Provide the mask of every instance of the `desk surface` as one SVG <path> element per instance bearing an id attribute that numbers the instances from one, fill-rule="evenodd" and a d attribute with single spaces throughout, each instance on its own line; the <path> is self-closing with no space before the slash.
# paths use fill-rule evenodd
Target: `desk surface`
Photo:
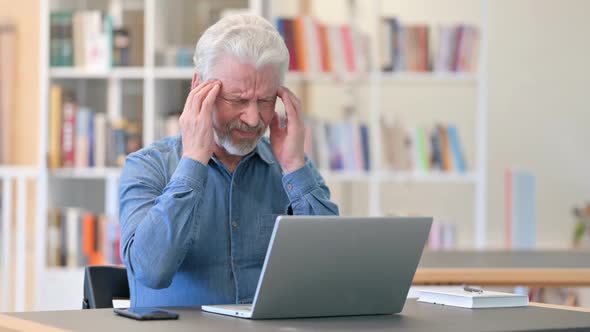
<path id="1" fill-rule="evenodd" d="M 590 329 L 590 313 L 530 306 L 519 308 L 480 309 L 475 310 L 420 303 L 413 300 L 408 300 L 402 313 L 397 315 L 278 320 L 255 321 L 212 314 L 189 308 L 171 309 L 181 314 L 178 321 L 161 321 L 141 322 L 117 316 L 109 309 L 66 311 L 11 313 L 6 315 L 5 319 L 0 318 L 0 328 L 35 330 L 44 330 L 39 324 L 56 328 L 77 331 L 136 331 L 139 327 L 143 331 L 195 331 L 198 327 L 199 331 L 352 331 L 410 331 L 414 332 L 427 331 L 454 331 L 458 332 L 497 331 L 561 331 L 565 329 Z"/>

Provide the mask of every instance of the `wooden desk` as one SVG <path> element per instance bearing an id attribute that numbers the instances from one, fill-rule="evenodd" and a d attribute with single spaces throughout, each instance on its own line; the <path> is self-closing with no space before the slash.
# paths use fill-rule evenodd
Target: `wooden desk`
<path id="1" fill-rule="evenodd" d="M 438 252 L 425 252 L 423 256 L 413 281 L 413 285 L 450 285 L 473 284 L 492 286 L 548 286 L 571 287 L 585 287 L 590 286 L 590 252 L 584 251 L 442 251 Z"/>

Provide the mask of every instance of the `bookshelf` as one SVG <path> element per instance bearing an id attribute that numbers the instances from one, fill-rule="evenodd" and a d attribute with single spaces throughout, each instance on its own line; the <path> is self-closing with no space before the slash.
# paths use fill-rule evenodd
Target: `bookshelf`
<path id="1" fill-rule="evenodd" d="M 56 83 L 75 95 L 77 106 L 83 105 L 95 112 L 104 114 L 108 119 L 129 118 L 141 121 L 140 138 L 143 146 L 161 138 L 161 122 L 171 112 L 179 112 L 184 104 L 183 85 L 193 77 L 192 66 L 179 67 L 169 61 L 170 50 L 191 55 L 188 59 L 192 61 L 192 51 L 197 36 L 227 8 L 238 9 L 250 9 L 262 14 L 263 1 L 255 0 L 193 1 L 189 0 L 177 0 L 166 2 L 154 0 L 90 0 L 81 2 L 72 0 L 51 0 L 41 5 L 42 61 L 42 94 L 43 106 L 41 112 L 41 157 L 45 160 L 52 144 L 45 138 L 50 137 L 51 86 Z M 108 163 L 98 167 L 83 166 L 51 167 L 43 165 L 39 178 L 38 217 L 37 241 L 44 244 L 36 249 L 36 307 L 40 309 L 77 309 L 81 298 L 83 269 L 79 267 L 49 266 L 46 261 L 47 253 L 47 237 L 49 232 L 47 211 L 74 207 L 95 213 L 104 213 L 115 222 L 118 213 L 117 190 L 121 167 Z M 54 66 L 50 60 L 52 12 L 72 12 L 72 22 L 77 12 L 88 10 L 109 13 L 114 30 L 119 24 L 128 27 L 131 38 L 129 61 L 125 66 Z"/>
<path id="2" fill-rule="evenodd" d="M 475 247 L 485 246 L 485 202 L 486 110 L 487 106 L 485 61 L 486 1 L 482 0 L 482 21 L 480 25 L 482 35 L 480 65 L 476 73 L 453 73 L 383 72 L 374 69 L 369 72 L 343 75 L 328 73 L 288 72 L 286 82 L 305 101 L 317 86 L 344 86 L 354 99 L 359 90 L 367 91 L 365 120 L 370 128 L 371 165 L 378 165 L 369 171 L 342 171 L 322 169 L 322 173 L 330 185 L 340 186 L 341 191 L 350 191 L 352 182 L 366 187 L 367 210 L 362 214 L 383 215 L 383 188 L 391 184 L 471 186 L 475 188 L 474 211 Z M 186 56 L 187 48 L 192 52 L 198 33 L 227 8 L 248 9 L 268 17 L 283 15 L 281 6 L 292 7 L 293 3 L 268 0 L 242 0 L 202 1 L 176 0 L 165 2 L 154 0 L 122 0 L 96 1 L 51 0 L 41 6 L 42 43 L 45 54 L 49 54 L 50 26 L 50 15 L 53 11 L 94 9 L 113 15 L 113 21 L 126 23 L 126 19 L 142 22 L 140 57 L 127 66 L 92 69 L 50 66 L 47 56 L 42 67 L 43 83 L 42 94 L 44 102 L 41 112 L 41 154 L 44 161 L 49 150 L 49 144 L 45 138 L 49 136 L 50 84 L 59 84 L 74 91 L 81 102 L 110 118 L 133 116 L 141 121 L 141 141 L 143 146 L 161 138 L 166 117 L 181 112 L 186 97 L 187 87 L 193 74 L 192 67 L 176 66 L 170 62 L 170 52 Z M 397 86 L 430 87 L 439 85 L 466 86 L 476 92 L 475 155 L 468 170 L 464 173 L 452 172 L 392 171 L 384 167 L 383 157 L 374 151 L 383 151 L 380 124 L 386 90 Z M 37 243 L 46 243 L 48 230 L 47 211 L 53 208 L 79 207 L 89 211 L 106 214 L 116 220 L 118 212 L 117 191 L 120 168 L 115 166 L 50 168 L 43 164 L 39 178 Z M 78 308 L 81 292 L 69 292 L 62 298 L 59 293 L 62 285 L 53 291 L 47 287 L 47 282 L 75 284 L 82 274 L 80 268 L 51 267 L 46 265 L 47 248 L 38 245 L 36 265 L 37 269 L 36 283 L 38 291 L 36 295 L 38 309 L 53 308 Z M 378 20 L 382 15 L 379 0 L 370 1 L 371 17 L 376 18 L 368 30 L 376 34 Z M 47 299 L 63 299 L 63 302 L 50 307 Z M 336 199 L 342 197 L 341 205 L 352 198 L 336 195 Z M 303 11 L 300 7 L 289 13 L 295 16 Z M 77 195 L 81 190 L 86 194 Z"/>
<path id="3" fill-rule="evenodd" d="M 415 188 L 456 188 L 461 197 L 466 197 L 465 205 L 474 211 L 461 216 L 457 226 L 463 228 L 463 238 L 469 237 L 475 239 L 468 245 L 482 249 L 486 244 L 486 221 L 487 92 L 486 49 L 488 2 L 484 0 L 463 2 L 451 0 L 433 3 L 425 0 L 413 1 L 338 1 L 323 3 L 302 0 L 293 5 L 271 1 L 271 12 L 276 16 L 288 18 L 303 14 L 309 14 L 322 24 L 329 25 L 350 24 L 378 41 L 380 19 L 396 17 L 404 24 L 429 26 L 434 32 L 441 26 L 447 28 L 456 24 L 465 24 L 479 27 L 479 53 L 474 57 L 479 64 L 476 70 L 467 71 L 434 70 L 425 72 L 417 70 L 382 71 L 375 67 L 375 56 L 370 72 L 343 76 L 338 73 L 290 73 L 286 80 L 294 90 L 306 98 L 307 108 L 322 120 L 338 121 L 349 116 L 338 101 L 344 94 L 356 110 L 353 121 L 360 119 L 370 127 L 370 163 L 374 167 L 369 171 L 347 170 L 335 170 L 330 167 L 321 166 L 322 174 L 332 189 L 336 188 L 335 198 L 342 204 L 354 206 L 352 213 L 380 215 L 424 213 L 419 204 L 415 204 L 408 210 L 391 210 L 390 198 L 403 196 L 403 191 L 426 192 Z M 468 142 L 467 154 L 468 166 L 465 171 L 447 171 L 406 169 L 392 170 L 381 152 L 385 147 L 381 125 L 384 115 L 390 112 L 411 119 L 418 125 L 434 121 L 451 121 L 458 122 L 463 140 Z M 414 196 L 416 201 L 449 199 L 439 193 L 445 189 L 436 189 L 437 194 L 426 198 L 418 194 Z M 436 215 L 437 211 L 446 209 L 440 204 L 426 213 Z M 458 102 L 447 102 L 447 98 L 452 99 L 465 94 L 469 96 Z M 371 53 L 378 54 L 377 43 L 371 42 Z M 328 98 L 326 110 L 316 99 Z M 422 101 L 433 95 L 439 103 Z M 436 114 L 433 110 L 445 107 L 449 109 Z M 411 89 L 412 95 L 409 99 L 402 95 Z M 340 91 L 336 93 L 330 89 L 340 85 Z M 469 120 L 458 121 L 462 116 Z M 358 204 L 359 199 L 367 204 Z"/>

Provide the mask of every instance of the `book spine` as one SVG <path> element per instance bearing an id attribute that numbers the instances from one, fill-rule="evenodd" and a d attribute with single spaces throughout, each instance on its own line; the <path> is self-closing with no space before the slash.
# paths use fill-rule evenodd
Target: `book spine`
<path id="1" fill-rule="evenodd" d="M 49 139 L 48 164 L 49 168 L 58 168 L 62 166 L 62 144 L 61 140 L 63 119 L 62 121 L 63 99 L 63 90 L 61 86 L 57 85 L 52 85 L 50 89 L 50 113 L 49 120 L 50 124 L 49 131 Z"/>
<path id="2" fill-rule="evenodd" d="M 283 18 L 284 23 L 285 35 L 285 42 L 287 46 L 289 53 L 289 71 L 299 71 L 300 67 L 297 50 L 297 47 L 295 43 L 295 38 L 294 23 L 293 19 Z"/>
<path id="3" fill-rule="evenodd" d="M 66 210 L 66 230 L 67 246 L 66 267 L 77 267 L 79 264 L 78 258 L 79 232 L 79 211 L 76 209 L 70 208 Z"/>
<path id="4" fill-rule="evenodd" d="M 89 124 L 90 110 L 85 107 L 80 107 L 76 117 L 75 140 L 75 149 L 74 166 L 82 168 L 89 166 L 89 162 L 88 158 L 89 154 L 89 149 L 88 134 Z"/>
<path id="5" fill-rule="evenodd" d="M 96 113 L 94 116 L 94 147 L 93 151 L 94 155 L 94 167 L 106 167 L 106 132 L 107 131 L 106 124 L 106 115 L 103 113 Z"/>
<path id="6" fill-rule="evenodd" d="M 363 160 L 364 170 L 369 171 L 371 170 L 370 149 L 369 134 L 369 129 L 367 125 L 365 124 L 361 124 L 360 127 L 361 140 L 363 155 Z"/>
<path id="7" fill-rule="evenodd" d="M 73 66 L 73 51 L 72 22 L 72 12 L 64 12 L 62 18 L 62 22 L 60 36 L 61 36 L 60 47 L 60 52 L 59 56 L 61 60 L 60 63 L 61 66 Z"/>
<path id="8" fill-rule="evenodd" d="M 71 101 L 64 102 L 63 111 L 62 143 L 63 159 L 63 165 L 66 167 L 74 167 L 75 163 L 75 152 L 76 118 L 76 104 Z"/>

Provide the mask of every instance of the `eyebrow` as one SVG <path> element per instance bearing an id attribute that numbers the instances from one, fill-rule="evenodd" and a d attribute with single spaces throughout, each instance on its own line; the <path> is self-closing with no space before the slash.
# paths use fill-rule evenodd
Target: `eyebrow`
<path id="1" fill-rule="evenodd" d="M 221 98 L 228 99 L 239 99 L 241 100 L 246 99 L 248 98 L 244 98 L 238 93 L 228 93 L 220 95 Z M 276 97 L 276 95 L 270 95 L 260 98 L 257 99 L 260 100 L 270 101 Z"/>

